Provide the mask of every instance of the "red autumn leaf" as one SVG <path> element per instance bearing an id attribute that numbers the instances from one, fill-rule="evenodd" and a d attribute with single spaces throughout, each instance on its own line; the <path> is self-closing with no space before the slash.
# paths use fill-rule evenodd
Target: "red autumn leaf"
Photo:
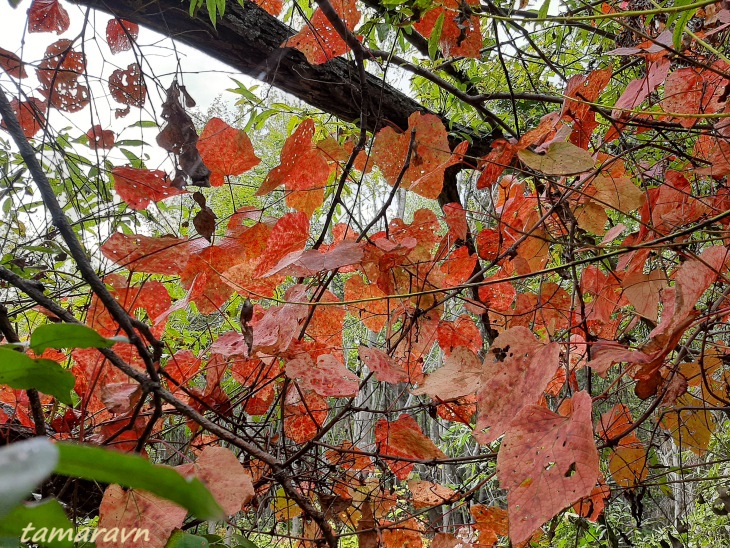
<path id="1" fill-rule="evenodd" d="M 445 357 L 443 366 L 428 374 L 425 380 L 418 389 L 411 391 L 415 395 L 422 395 L 426 394 L 435 399 L 443 401 L 450 400 L 476 393 L 483 383 L 482 374 L 483 367 L 481 361 L 472 351 L 465 347 L 458 347 L 449 355 Z"/>
<path id="2" fill-rule="evenodd" d="M 284 400 L 283 417 L 285 435 L 296 443 L 305 443 L 313 438 L 324 423 L 329 412 L 329 408 L 325 400 L 313 391 L 301 391 L 304 399 L 297 388 L 291 385 Z"/>
<path id="3" fill-rule="evenodd" d="M 439 38 L 439 45 L 444 57 L 452 57 L 463 56 L 477 59 L 481 57 L 482 38 L 480 30 L 480 17 L 472 12 L 471 8 L 480 6 L 478 0 L 468 0 L 464 3 L 457 0 L 440 0 L 435 8 L 426 13 L 421 20 L 413 25 L 420 34 L 429 39 L 440 16 L 444 16 L 442 28 Z"/>
<path id="4" fill-rule="evenodd" d="M 474 435 L 477 441 L 483 444 L 490 443 L 507 432 L 514 417 L 524 406 L 534 404 L 542 394 L 559 366 L 560 346 L 556 343 L 542 344 L 526 327 L 513 327 L 499 335 L 492 344 L 488 358 L 485 360 L 482 372 L 482 383 L 478 392 L 478 412 Z"/>
<path id="5" fill-rule="evenodd" d="M 260 159 L 255 155 L 253 146 L 248 136 L 244 131 L 233 128 L 220 118 L 214 117 L 209 120 L 200 136 L 197 146 L 204 163 L 211 171 L 210 180 L 211 186 L 217 187 L 224 184 L 224 176 L 232 176 L 239 175 L 251 169 L 260 163 Z"/>
<path id="6" fill-rule="evenodd" d="M 254 0 L 257 5 L 267 11 L 270 15 L 274 16 L 278 16 L 281 12 L 283 7 L 283 0 Z"/>
<path id="7" fill-rule="evenodd" d="M 370 471 L 374 469 L 372 457 L 357 453 L 361 450 L 349 441 L 344 441 L 339 447 L 339 449 L 330 449 L 325 452 L 325 457 L 333 464 L 339 466 L 345 470 Z"/>
<path id="8" fill-rule="evenodd" d="M 94 150 L 103 149 L 109 149 L 113 148 L 115 141 L 115 133 L 111 130 L 103 130 L 100 125 L 94 125 L 86 134 L 88 141 L 88 146 Z"/>
<path id="9" fill-rule="evenodd" d="M 280 260 L 290 253 L 304 249 L 309 235 L 309 222 L 308 217 L 304 212 L 286 214 L 279 219 L 274 226 L 267 240 L 265 252 L 262 254 L 262 258 L 255 271 L 255 276 L 260 277 L 267 273 L 278 264 Z"/>
<path id="10" fill-rule="evenodd" d="M 313 391 L 321 396 L 328 397 L 353 397 L 357 394 L 360 379 L 333 356 L 329 354 L 319 355 L 315 364 L 310 355 L 305 353 L 287 362 L 286 367 L 286 375 L 297 382 L 303 389 Z"/>
<path id="11" fill-rule="evenodd" d="M 328 290 L 322 294 L 317 303 L 328 303 L 330 304 L 315 305 L 309 325 L 307 327 L 306 334 L 316 341 L 327 345 L 338 344 L 341 339 L 344 328 L 344 322 L 346 311 L 343 306 L 334 305 L 334 303 L 339 303 L 340 299 L 333 293 Z"/>
<path id="12" fill-rule="evenodd" d="M 117 193 L 132 209 L 139 210 L 146 209 L 151 202 L 157 202 L 173 196 L 188 192 L 172 186 L 165 172 L 158 170 L 139 169 L 127 166 L 113 168 L 112 173 L 114 180 L 114 188 Z"/>
<path id="13" fill-rule="evenodd" d="M 441 120 L 433 114 L 423 115 L 417 111 L 409 116 L 409 130 L 399 134 L 388 126 L 377 133 L 372 152 L 372 159 L 379 168 L 390 185 L 395 184 L 405 163 L 410 144 L 412 131 L 415 131 L 414 143 L 410 165 L 401 180 L 401 187 L 412 190 L 427 198 L 437 198 L 443 186 L 443 171 L 454 158 L 450 151 L 447 132 Z M 428 185 L 420 181 L 430 175 L 435 176 L 427 179 Z"/>
<path id="14" fill-rule="evenodd" d="M 47 48 L 43 58 L 37 67 L 37 75 L 40 85 L 39 90 L 51 106 L 60 110 L 73 113 L 83 109 L 89 102 L 89 88 L 78 79 L 86 72 L 86 58 L 84 52 L 74 51 L 72 40 L 62 39 L 52 44 Z"/>
<path id="15" fill-rule="evenodd" d="M 376 348 L 369 348 L 361 345 L 358 349 L 358 354 L 361 361 L 374 375 L 378 381 L 396 384 L 408 381 L 408 374 L 403 368 L 393 362 L 393 360 L 384 352 Z"/>
<path id="16" fill-rule="evenodd" d="M 450 253 L 439 266 L 439 273 L 443 275 L 443 280 L 442 287 L 457 287 L 464 283 L 472 276 L 477 260 L 477 254 L 470 254 L 467 246 L 462 246 Z"/>
<path id="17" fill-rule="evenodd" d="M 313 119 L 305 119 L 287 139 L 282 150 L 280 158 L 281 163 L 269 173 L 256 194 L 257 196 L 265 195 L 284 184 L 288 192 L 286 200 L 288 206 L 305 213 L 310 218 L 315 209 L 321 206 L 324 200 L 324 190 L 331 170 L 326 156 L 313 142 L 315 128 Z"/>
<path id="18" fill-rule="evenodd" d="M 170 236 L 152 237 L 137 234 L 131 235 L 120 233 L 114 233 L 101 247 L 102 254 L 116 264 L 135 272 L 170 275 L 180 274 L 186 265 L 194 244 L 188 240 Z"/>
<path id="19" fill-rule="evenodd" d="M 350 49 L 319 7 L 314 13 L 311 19 L 298 34 L 285 41 L 281 47 L 296 48 L 304 54 L 308 62 L 315 65 L 325 63 L 329 60 L 347 53 Z M 355 0 L 334 0 L 330 3 L 347 28 L 353 31 L 361 16 Z"/>
<path id="20" fill-rule="evenodd" d="M 230 248 L 238 250 L 234 257 L 221 266 L 222 280 L 240 295 L 244 295 L 248 292 L 262 296 L 271 296 L 282 281 L 282 277 L 277 275 L 261 278 L 254 275 L 258 265 L 263 259 L 269 237 L 273 228 L 262 222 L 254 225 L 234 237 L 224 239 L 220 246 L 225 249 L 231 242 Z M 224 252 L 227 257 L 228 252 Z"/>
<path id="21" fill-rule="evenodd" d="M 211 446 L 204 449 L 195 463 L 185 464 L 177 466 L 176 470 L 185 477 L 197 477 L 206 485 L 220 506 L 227 515 L 235 514 L 256 495 L 250 474 L 246 472 L 236 456 L 229 448 Z"/>
<path id="22" fill-rule="evenodd" d="M 121 52 L 131 50 L 133 42 L 137 39 L 139 31 L 139 25 L 133 22 L 115 18 L 107 22 L 106 33 L 106 38 L 112 54 Z"/>
<path id="23" fill-rule="evenodd" d="M 357 264 L 363 259 L 363 244 L 345 241 L 336 245 L 325 252 L 318 250 L 296 251 L 288 254 L 273 268 L 263 275 L 266 277 L 277 274 L 295 277 L 310 277 L 322 272 L 336 270 L 346 266 Z"/>
<path id="24" fill-rule="evenodd" d="M 96 539 L 97 546 L 108 548 L 119 548 L 123 547 L 142 548 L 150 546 L 165 546 L 170 536 L 174 530 L 181 527 L 187 514 L 186 510 L 174 503 L 145 492 L 132 489 L 126 490 L 114 483 L 105 490 L 99 511 L 99 530 L 134 531 L 147 530 L 148 535 L 133 535 L 123 543 L 116 535 L 112 535 L 115 541 L 104 541 L 105 536 L 101 535 Z"/>
<path id="25" fill-rule="evenodd" d="M 114 414 L 125 414 L 132 410 L 137 404 L 142 394 L 141 386 L 137 383 L 108 383 L 101 387 L 100 394 L 100 398 L 102 402 L 109 411 Z"/>
<path id="26" fill-rule="evenodd" d="M 24 64 L 20 58 L 14 53 L 0 47 L 0 67 L 10 75 L 16 78 L 24 78 L 28 75 L 25 70 Z"/>
<path id="27" fill-rule="evenodd" d="M 63 33 L 69 28 L 70 22 L 68 14 L 58 0 L 33 0 L 28 12 L 28 29 L 30 33 L 41 32 L 55 32 L 59 34 Z"/>
<path id="28" fill-rule="evenodd" d="M 474 352 L 478 352 L 482 349 L 483 343 L 481 332 L 475 321 L 467 315 L 462 315 L 454 322 L 440 321 L 437 329 L 438 343 L 446 355 L 450 355 L 455 348 L 462 346 L 466 347 Z"/>
<path id="29" fill-rule="evenodd" d="M 150 319 L 156 318 L 170 307 L 172 301 L 166 288 L 160 281 L 150 280 L 139 285 L 128 286 L 125 278 L 116 274 L 110 274 L 104 278 L 104 282 L 109 287 L 109 291 L 124 309 L 131 313 L 137 310 L 144 310 Z M 113 336 L 118 334 L 120 328 L 107 309 L 101 303 L 96 296 L 94 296 L 87 315 L 87 324 L 98 331 L 104 336 Z M 164 325 L 158 325 L 152 330 L 158 332 L 164 329 Z"/>
<path id="30" fill-rule="evenodd" d="M 674 296 L 668 290 L 663 293 L 668 297 L 673 297 L 672 304 L 673 313 L 668 313 L 669 298 L 663 299 L 664 309 L 660 323 L 650 334 L 651 339 L 663 338 L 671 334 L 683 324 L 686 319 L 692 315 L 701 296 L 716 279 L 720 273 L 726 273 L 725 264 L 728 257 L 728 250 L 723 246 L 713 246 L 702 252 L 698 259 L 685 261 L 676 272 L 675 277 Z"/>
<path id="31" fill-rule="evenodd" d="M 487 506 L 480 504 L 476 504 L 469 509 L 476 522 L 473 528 L 479 532 L 478 542 L 477 546 L 494 546 L 497 542 L 499 536 L 507 536 L 509 531 L 509 523 L 507 510 L 494 506 Z"/>
<path id="32" fill-rule="evenodd" d="M 687 114 L 697 114 L 707 112 L 707 104 L 703 104 L 706 84 L 701 74 L 695 69 L 691 67 L 679 69 L 669 74 L 666 80 L 664 88 L 664 98 L 661 102 L 663 110 L 670 113 Z M 677 119 L 678 123 L 684 127 L 689 128 L 695 124 L 697 118 L 681 117 Z M 710 93 L 708 99 L 713 98 Z"/>
<path id="33" fill-rule="evenodd" d="M 611 495 L 611 490 L 605 483 L 605 481 L 601 478 L 588 497 L 584 497 L 574 505 L 575 512 L 593 522 L 597 522 L 605 508 L 605 503 Z"/>
<path id="34" fill-rule="evenodd" d="M 508 490 L 509 537 L 515 544 L 525 541 L 541 526 L 568 506 L 589 495 L 601 476 L 598 453 L 593 438 L 591 396 L 586 392 L 579 392 L 570 400 L 573 409 L 568 416 L 561 416 L 543 407 L 535 405 L 526 406 L 515 416 L 511 426 L 502 443 L 497 459 L 497 473 L 501 488 Z"/>
<path id="35" fill-rule="evenodd" d="M 125 69 L 117 69 L 110 75 L 108 83 L 109 89 L 112 96 L 116 101 L 125 105 L 133 106 L 141 108 L 146 103 L 146 94 L 147 90 L 142 73 L 141 68 L 138 63 L 132 63 Z"/>
<path id="36" fill-rule="evenodd" d="M 449 235 L 453 237 L 456 240 L 466 240 L 468 231 L 468 227 L 465 210 L 461 204 L 457 202 L 453 202 L 443 206 L 443 210 L 446 222 L 449 228 Z"/>
<path id="37" fill-rule="evenodd" d="M 194 355 L 190 350 L 179 350 L 170 358 L 164 368 L 165 373 L 172 378 L 167 380 L 170 392 L 174 393 L 184 387 L 199 373 L 201 365 L 201 360 Z"/>
<path id="38" fill-rule="evenodd" d="M 477 189 L 491 188 L 492 185 L 497 182 L 499 177 L 512 162 L 517 152 L 516 147 L 504 139 L 497 139 L 491 145 L 492 149 L 490 153 L 479 162 L 483 165 L 482 173 L 479 178 L 476 185 Z"/>
<path id="39" fill-rule="evenodd" d="M 17 118 L 24 135 L 29 139 L 45 126 L 46 121 L 44 113 L 46 104 L 42 101 L 36 98 L 31 98 L 27 101 L 21 102 L 14 98 L 10 102 L 11 109 Z M 4 120 L 0 124 L 3 129 L 7 129 Z"/>
<path id="40" fill-rule="evenodd" d="M 394 457 L 400 457 L 408 459 L 429 460 L 446 458 L 446 456 L 421 430 L 414 418 L 407 414 L 403 414 L 395 421 L 389 421 L 385 419 L 380 419 L 375 426 L 375 438 L 379 454 Z M 398 479 L 404 480 L 413 468 L 415 463 L 393 459 L 383 459 Z"/>
<path id="41" fill-rule="evenodd" d="M 345 301 L 354 301 L 362 299 L 372 299 L 362 302 L 349 304 L 348 308 L 351 314 L 357 318 L 369 329 L 377 333 L 381 331 L 385 326 L 388 320 L 389 310 L 389 301 L 385 299 L 386 295 L 376 284 L 366 284 L 360 275 L 356 275 L 347 279 L 345 283 Z"/>

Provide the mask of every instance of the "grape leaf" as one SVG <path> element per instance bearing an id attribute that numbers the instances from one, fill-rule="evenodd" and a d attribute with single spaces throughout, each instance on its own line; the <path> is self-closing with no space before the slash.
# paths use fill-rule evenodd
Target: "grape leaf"
<path id="1" fill-rule="evenodd" d="M 541 406 L 531 405 L 524 407 L 516 416 L 502 443 L 497 459 L 497 474 L 502 488 L 508 490 L 509 535 L 514 544 L 520 543 L 530 538 L 534 531 L 557 514 L 564 508 L 589 495 L 600 477 L 599 456 L 593 438 L 591 396 L 586 392 L 578 392 L 571 398 L 572 410 L 567 416 L 561 416 Z"/>

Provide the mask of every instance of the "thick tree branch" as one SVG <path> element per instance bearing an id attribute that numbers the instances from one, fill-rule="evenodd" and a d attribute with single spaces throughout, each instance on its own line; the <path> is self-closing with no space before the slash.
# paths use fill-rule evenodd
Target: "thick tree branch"
<path id="1" fill-rule="evenodd" d="M 111 2 L 100 0 L 73 0 L 79 4 L 110 13 L 117 17 L 132 21 L 197 49 L 249 76 L 270 84 L 344 121 L 357 123 L 361 118 L 360 101 L 362 90 L 361 79 L 357 65 L 343 58 L 334 59 L 322 65 L 310 65 L 299 51 L 279 46 L 294 33 L 292 29 L 251 2 L 245 1 L 243 6 L 232 0 L 227 3 L 224 17 L 213 27 L 206 13 L 191 19 L 187 10 L 188 3 L 177 0 L 126 0 Z M 374 75 L 366 74 L 365 89 L 371 99 L 365 129 L 373 133 L 388 123 L 406 130 L 409 115 L 415 112 L 429 112 L 421 104 L 390 86 Z M 454 139 L 453 146 L 468 136 L 472 144 L 469 155 L 482 156 L 489 152 L 493 137 L 490 132 L 481 133 L 455 123 L 442 116 L 445 124 L 462 137 Z"/>

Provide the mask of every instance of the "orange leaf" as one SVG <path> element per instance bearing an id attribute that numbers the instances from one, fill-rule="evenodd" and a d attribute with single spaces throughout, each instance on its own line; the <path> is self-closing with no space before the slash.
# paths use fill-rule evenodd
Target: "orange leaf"
<path id="1" fill-rule="evenodd" d="M 256 268 L 254 275 L 260 277 L 267 273 L 274 267 L 289 253 L 304 249 L 309 235 L 309 222 L 308 217 L 304 212 L 286 214 L 277 221 L 267 240 L 266 249 L 259 264 Z"/>
<path id="2" fill-rule="evenodd" d="M 260 163 L 260 159 L 255 155 L 252 143 L 244 131 L 233 128 L 220 118 L 214 117 L 209 120 L 200 136 L 197 146 L 204 163 L 211 170 L 210 181 L 212 187 L 222 186 L 224 182 L 224 176 L 231 175 L 239 175 L 251 169 Z"/>
<path id="3" fill-rule="evenodd" d="M 440 119 L 432 114 L 423 115 L 417 111 L 409 116 L 409 130 L 400 134 L 388 126 L 377 133 L 372 151 L 372 159 L 379 168 L 390 185 L 394 185 L 405 163 L 411 139 L 411 133 L 415 130 L 414 146 L 410 164 L 401 181 L 401 187 L 412 190 L 425 198 L 437 198 L 443 186 L 443 172 L 453 158 L 448 143 L 448 135 L 444 126 Z"/>
<path id="4" fill-rule="evenodd" d="M 287 196 L 287 205 L 305 213 L 310 218 L 315 209 L 322 205 L 324 198 L 324 191 L 331 169 L 323 152 L 313 144 L 315 127 L 313 119 L 305 119 L 288 138 L 281 152 L 281 163 L 269 173 L 256 194 L 260 196 L 267 194 L 281 185 L 285 185 L 290 192 Z"/>
<path id="5" fill-rule="evenodd" d="M 480 30 L 480 17 L 473 14 L 469 7 L 479 7 L 479 0 L 468 0 L 464 3 L 457 0 L 441 0 L 435 9 L 429 11 L 413 26 L 420 34 L 427 38 L 431 36 L 435 25 L 441 15 L 444 15 L 443 25 L 439 39 L 439 45 L 444 56 L 449 57 L 463 56 L 477 59 L 481 57 L 482 38 Z"/>
<path id="6" fill-rule="evenodd" d="M 298 357 L 288 361 L 286 365 L 286 375 L 290 378 L 297 381 L 299 385 L 306 390 L 311 390 L 324 397 L 353 397 L 357 394 L 360 379 L 333 356 L 328 354 L 318 356 L 316 365 L 309 354 L 305 353 Z"/>
<path id="7" fill-rule="evenodd" d="M 423 433 L 413 417 L 403 413 L 396 421 L 388 421 L 382 418 L 377 423 L 375 429 L 375 438 L 379 453 L 393 457 L 401 457 L 411 459 L 427 460 L 447 458 L 445 454 Z M 399 462 L 398 460 L 385 458 L 384 460 L 397 478 L 402 480 L 406 478 L 414 466 L 414 462 Z"/>
<path id="8" fill-rule="evenodd" d="M 350 49 L 322 11 L 318 8 L 314 13 L 311 19 L 298 34 L 285 41 L 281 47 L 296 48 L 304 54 L 310 64 L 323 64 L 331 59 L 347 53 Z M 352 31 L 360 19 L 361 14 L 357 7 L 355 0 L 332 0 L 331 5 L 347 28 Z"/>
<path id="9" fill-rule="evenodd" d="M 130 271 L 169 275 L 180 274 L 185 267 L 191 252 L 192 242 L 187 240 L 170 236 L 152 237 L 137 234 L 131 235 L 120 233 L 114 233 L 101 247 L 102 254 L 116 264 L 126 268 Z"/>
<path id="10" fill-rule="evenodd" d="M 158 170 L 139 169 L 127 166 L 113 168 L 112 173 L 114 180 L 114 188 L 117 193 L 133 210 L 145 210 L 151 202 L 157 202 L 173 196 L 188 192 L 171 186 L 170 182 L 165 172 Z"/>
<path id="11" fill-rule="evenodd" d="M 235 514 L 256 495 L 250 474 L 246 472 L 236 456 L 231 450 L 223 447 L 210 446 L 204 449 L 195 463 L 176 466 L 177 471 L 187 477 L 194 476 L 199 478 L 208 488 L 216 500 L 227 515 Z"/>
<path id="12" fill-rule="evenodd" d="M 149 535 L 136 535 L 123 543 L 119 541 L 112 542 L 108 541 L 104 542 L 101 534 L 97 540 L 97 546 L 108 548 L 122 546 L 136 548 L 142 548 L 150 546 L 165 546 L 172 532 L 176 529 L 181 527 L 187 513 L 185 509 L 173 503 L 145 492 L 132 489 L 126 490 L 115 484 L 110 486 L 105 490 L 99 511 L 99 530 L 147 531 Z"/>

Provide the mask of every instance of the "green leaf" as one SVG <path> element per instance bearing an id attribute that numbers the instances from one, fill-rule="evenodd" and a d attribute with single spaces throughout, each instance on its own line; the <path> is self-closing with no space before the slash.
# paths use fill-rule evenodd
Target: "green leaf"
<path id="1" fill-rule="evenodd" d="M 168 467 L 155 465 L 137 455 L 127 454 L 92 446 L 69 443 L 57 443 L 61 458 L 55 472 L 61 475 L 81 478 L 106 483 L 114 483 L 127 487 L 144 490 L 183 506 L 200 519 L 207 520 L 216 520 L 224 517 L 223 511 L 202 482 L 195 478 L 188 480 L 173 469 Z"/>
<path id="2" fill-rule="evenodd" d="M 55 396 L 61 403 L 72 404 L 70 393 L 75 384 L 75 377 L 71 372 L 64 369 L 61 365 L 54 361 L 45 359 L 33 359 L 22 353 L 3 346 L 0 350 L 0 384 L 5 384 L 16 389 L 26 389 L 34 388 L 45 394 Z"/>
<path id="3" fill-rule="evenodd" d="M 107 348 L 113 346 L 116 341 L 105 338 L 89 327 L 79 324 L 59 323 L 57 324 L 49 324 L 38 327 L 31 335 L 30 347 L 35 353 L 40 354 L 48 348 L 53 348 L 57 349 L 66 348 Z"/>
<path id="4" fill-rule="evenodd" d="M 206 538 L 194 535 L 178 530 L 176 530 L 170 538 L 165 548 L 208 548 L 210 544 Z"/>
<path id="5" fill-rule="evenodd" d="M 550 144 L 546 152 L 541 154 L 536 153 L 525 149 L 518 152 L 519 159 L 526 165 L 532 169 L 546 175 L 573 175 L 586 172 L 593 169 L 595 162 L 588 151 L 568 142 L 560 142 Z"/>
<path id="6" fill-rule="evenodd" d="M 430 36 L 428 40 L 428 51 L 430 59 L 434 60 L 438 51 L 439 43 L 441 36 L 445 17 L 445 13 L 441 13 L 434 26 Z"/>
<path id="7" fill-rule="evenodd" d="M 675 24 L 675 27 L 673 33 L 673 45 L 675 49 L 679 49 L 681 47 L 682 39 L 687 22 L 693 17 L 697 10 L 697 8 L 681 12 L 678 19 Z"/>
<path id="8" fill-rule="evenodd" d="M 0 518 L 5 518 L 18 503 L 27 498 L 30 493 L 52 473 L 59 459 L 59 453 L 57 447 L 46 438 L 33 438 L 28 440 L 14 443 L 0 449 Z M 0 528 L 0 532 L 5 531 Z"/>
<path id="9" fill-rule="evenodd" d="M 32 541 L 34 545 L 45 546 L 56 548 L 72 548 L 74 544 L 73 540 L 76 532 L 72 524 L 66 516 L 64 509 L 56 499 L 50 499 L 39 503 L 24 505 L 19 505 L 8 515 L 4 519 L 0 519 L 0 537 L 16 537 L 20 540 Z M 47 531 L 41 531 L 42 527 Z"/>
<path id="10" fill-rule="evenodd" d="M 538 19 L 544 19 L 547 17 L 550 5 L 550 0 L 545 0 L 540 8 L 539 7 L 538 14 Z"/>

